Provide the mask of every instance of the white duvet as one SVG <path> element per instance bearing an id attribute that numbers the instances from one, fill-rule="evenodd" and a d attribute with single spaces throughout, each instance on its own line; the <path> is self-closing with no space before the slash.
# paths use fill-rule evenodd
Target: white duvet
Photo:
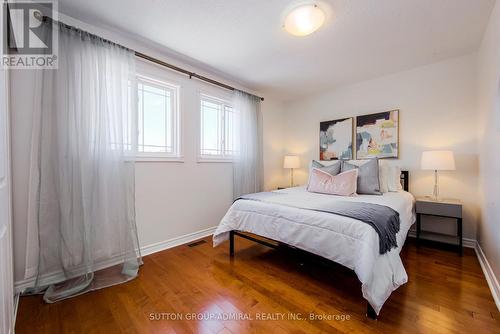
<path id="1" fill-rule="evenodd" d="M 246 231 L 297 247 L 336 262 L 354 270 L 362 285 L 363 296 L 378 314 L 391 293 L 401 285 L 406 283 L 408 278 L 399 255 L 410 227 L 415 222 L 414 199 L 410 193 L 403 191 L 385 193 L 381 196 L 373 195 L 360 195 L 353 197 L 341 197 L 307 192 L 304 187 L 296 187 L 277 191 L 290 194 L 285 200 L 280 196 L 273 197 L 266 202 L 239 200 L 232 205 L 220 223 L 213 236 L 214 247 L 227 240 L 231 230 Z M 296 208 L 308 203 L 319 203 L 340 200 L 373 203 L 390 207 L 400 213 L 400 230 L 397 236 L 398 247 L 382 255 L 379 254 L 379 237 L 373 228 L 367 224 L 358 220 L 333 214 Z"/>

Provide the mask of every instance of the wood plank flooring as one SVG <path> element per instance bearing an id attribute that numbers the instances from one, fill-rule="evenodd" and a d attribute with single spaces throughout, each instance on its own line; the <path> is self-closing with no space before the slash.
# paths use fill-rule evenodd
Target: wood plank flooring
<path id="1" fill-rule="evenodd" d="M 54 304 L 44 304 L 40 296 L 21 297 L 15 333 L 282 333 L 500 333 L 500 317 L 473 249 L 466 249 L 464 257 L 459 257 L 453 252 L 422 246 L 417 248 L 413 240 L 408 240 L 402 252 L 403 261 L 409 276 L 409 282 L 395 291 L 386 303 L 377 321 L 365 318 L 366 304 L 360 290 L 360 285 L 354 273 L 340 266 L 325 266 L 285 251 L 273 250 L 236 237 L 236 253 L 234 259 L 228 258 L 228 244 L 213 249 L 210 238 L 204 238 L 206 242 L 193 247 L 181 246 L 145 257 L 139 277 L 128 283 L 93 292 Z"/>

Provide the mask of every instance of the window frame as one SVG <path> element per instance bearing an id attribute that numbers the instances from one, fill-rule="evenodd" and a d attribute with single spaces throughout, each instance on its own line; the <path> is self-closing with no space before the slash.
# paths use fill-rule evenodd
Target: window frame
<path id="1" fill-rule="evenodd" d="M 228 155 L 225 154 L 226 128 L 226 107 L 231 107 L 234 113 L 234 108 L 229 99 L 219 97 L 214 94 L 203 91 L 200 91 L 198 95 L 198 126 L 197 155 L 197 163 L 232 163 L 234 158 L 234 154 Z M 202 144 L 203 136 L 202 132 L 203 128 L 203 115 L 202 104 L 204 100 L 209 102 L 216 103 L 222 106 L 221 129 L 221 142 L 219 147 L 221 154 L 217 155 L 202 154 L 203 145 Z"/>
<path id="2" fill-rule="evenodd" d="M 162 161 L 183 162 L 184 158 L 182 154 L 181 139 L 181 108 L 180 104 L 181 96 L 181 86 L 175 83 L 161 75 L 153 75 L 147 71 L 142 71 L 138 69 L 134 81 L 135 94 L 133 94 L 133 104 L 135 107 L 135 117 L 137 117 L 137 127 L 134 145 L 136 148 L 135 161 Z M 139 132 L 139 84 L 141 82 L 145 84 L 149 84 L 154 87 L 169 90 L 172 94 L 171 101 L 172 114 L 171 125 L 172 137 L 172 152 L 139 152 L 138 148 Z"/>

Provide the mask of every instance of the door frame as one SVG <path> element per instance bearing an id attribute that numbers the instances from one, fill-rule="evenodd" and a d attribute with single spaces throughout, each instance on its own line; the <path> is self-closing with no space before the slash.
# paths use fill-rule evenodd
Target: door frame
<path id="1" fill-rule="evenodd" d="M 5 260 L 6 268 L 1 268 L 0 272 L 4 273 L 1 278 L 0 287 L 5 290 L 4 293 L 12 298 L 11 302 L 6 305 L 5 314 L 0 315 L 5 322 L 0 329 L 0 333 L 14 333 L 16 306 L 15 300 L 16 296 L 14 291 L 13 258 L 13 247 L 12 212 L 12 200 L 11 157 L 11 149 L 10 145 L 11 139 L 10 127 L 11 129 L 10 118 L 10 78 L 8 69 L 0 69 L 0 81 L 4 84 L 0 86 L 0 101 L 2 101 L 0 112 L 5 114 L 1 116 L 5 121 L 5 125 L 0 124 L 0 126 L 5 126 L 5 134 L 2 134 L 2 129 L 0 129 L 0 135 L 4 135 L 5 153 L 6 160 L 4 174 L 4 179 L 0 181 L 0 191 L 5 191 L 7 204 L 7 221 L 5 235 L 0 240 L 0 248 L 8 250 L 4 252 L 0 256 L 5 256 Z M 5 240 L 6 244 L 2 244 Z"/>

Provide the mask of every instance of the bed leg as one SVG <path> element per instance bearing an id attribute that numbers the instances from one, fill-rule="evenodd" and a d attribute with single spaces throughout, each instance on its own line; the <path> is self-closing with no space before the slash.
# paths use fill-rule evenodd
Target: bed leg
<path id="1" fill-rule="evenodd" d="M 377 320 L 377 315 L 375 311 L 371 305 L 369 304 L 371 303 L 367 303 L 367 317 L 374 320 Z"/>
<path id="2" fill-rule="evenodd" d="M 234 231 L 230 231 L 229 234 L 229 253 L 230 257 L 234 257 Z"/>

